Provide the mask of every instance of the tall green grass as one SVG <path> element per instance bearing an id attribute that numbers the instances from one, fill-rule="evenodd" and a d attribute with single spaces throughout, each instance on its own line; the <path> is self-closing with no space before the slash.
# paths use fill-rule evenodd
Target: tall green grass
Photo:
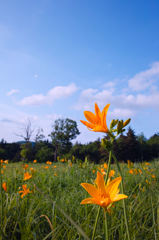
<path id="1" fill-rule="evenodd" d="M 51 164 L 47 170 L 44 164 L 29 164 L 29 167 L 33 167 L 35 170 L 31 179 L 24 181 L 23 178 L 24 170 L 21 163 L 8 164 L 2 175 L 2 181 L 7 183 L 7 193 L 2 189 L 1 196 L 1 202 L 3 210 L 3 216 L 0 216 L 1 220 L 1 239 L 5 240 L 15 240 L 20 239 L 25 240 L 64 239 L 69 240 L 86 239 L 90 239 L 93 230 L 95 218 L 97 213 L 98 206 L 92 205 L 80 205 L 81 200 L 89 196 L 79 184 L 83 182 L 93 183 L 96 177 L 96 173 L 100 165 L 89 164 L 85 165 L 74 164 L 70 167 L 67 163 L 57 163 L 55 169 Z M 129 228 L 132 240 L 146 240 L 159 239 L 159 230 L 158 226 L 159 222 L 159 163 L 156 159 L 149 167 L 144 164 L 135 164 L 133 168 L 141 169 L 142 173 L 134 174 L 130 174 L 127 164 L 120 164 L 125 178 L 125 194 L 129 196 L 126 200 Z M 127 240 L 122 206 L 122 202 L 118 202 L 111 208 L 111 212 L 108 216 L 108 227 L 110 240 Z M 101 214 L 99 218 L 99 222 L 97 226 L 96 239 L 104 239 L 104 232 L 103 215 Z M 18 189 L 25 183 L 32 192 L 21 199 Z M 120 176 L 114 164 L 115 177 Z M 96 171 L 94 174 L 92 170 Z M 156 176 L 154 179 L 152 175 Z"/>

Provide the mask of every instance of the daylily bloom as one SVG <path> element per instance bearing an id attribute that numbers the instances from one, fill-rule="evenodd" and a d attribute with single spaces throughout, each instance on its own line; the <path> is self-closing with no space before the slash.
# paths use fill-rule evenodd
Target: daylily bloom
<path id="1" fill-rule="evenodd" d="M 104 163 L 104 168 L 107 169 L 108 167 L 107 163 Z"/>
<path id="2" fill-rule="evenodd" d="M 134 173 L 133 169 L 130 169 L 129 172 L 130 174 L 134 174 Z"/>
<path id="3" fill-rule="evenodd" d="M 6 193 L 7 191 L 7 186 L 6 182 L 3 182 L 2 184 L 2 188 L 3 188 Z"/>
<path id="4" fill-rule="evenodd" d="M 91 196 L 91 198 L 87 198 L 83 200 L 82 200 L 81 204 L 95 204 L 100 206 L 107 210 L 111 207 L 112 203 L 128 197 L 127 195 L 123 194 L 119 194 L 119 190 L 118 187 L 121 181 L 121 177 L 115 178 L 115 179 L 111 181 L 109 180 L 106 185 L 102 174 L 99 172 L 97 172 L 97 177 L 95 181 L 96 184 L 95 185 L 87 183 L 81 183 L 81 185 Z"/>
<path id="5" fill-rule="evenodd" d="M 51 165 L 53 163 L 51 161 L 47 161 L 46 164 Z"/>
<path id="6" fill-rule="evenodd" d="M 33 163 L 37 163 L 37 160 L 33 160 Z"/>
<path id="7" fill-rule="evenodd" d="M 110 170 L 109 175 L 109 177 L 113 177 L 115 173 L 115 171 L 114 170 Z"/>
<path id="8" fill-rule="evenodd" d="M 33 177 L 32 176 L 30 173 L 26 172 L 25 174 L 24 172 L 24 180 L 23 178 L 24 181 L 29 179 Z"/>
<path id="9" fill-rule="evenodd" d="M 80 120 L 83 124 L 87 126 L 89 130 L 96 132 L 101 132 L 108 133 L 109 131 L 107 127 L 106 120 L 107 112 L 110 105 L 111 104 L 107 104 L 104 108 L 102 112 L 100 110 L 97 104 L 95 102 L 95 114 L 89 111 L 84 111 L 84 114 L 86 118 L 88 121 L 89 122 L 81 120 Z"/>
<path id="10" fill-rule="evenodd" d="M 20 194 L 22 193 L 21 198 L 22 198 L 29 193 L 30 193 L 32 192 L 28 189 L 30 188 L 27 188 L 27 184 L 23 185 L 22 184 L 22 189 L 24 190 L 19 191 L 19 195 Z"/>
<path id="11" fill-rule="evenodd" d="M 29 167 L 28 163 L 27 165 L 26 163 L 23 167 L 25 170 Z"/>

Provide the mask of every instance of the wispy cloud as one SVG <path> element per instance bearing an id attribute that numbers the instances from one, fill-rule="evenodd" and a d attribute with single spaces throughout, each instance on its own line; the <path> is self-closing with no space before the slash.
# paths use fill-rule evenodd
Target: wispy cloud
<path id="1" fill-rule="evenodd" d="M 129 85 L 130 89 L 137 91 L 139 91 L 144 90 L 148 88 L 157 80 L 159 80 L 159 62 L 154 62 L 149 69 L 136 74 L 135 76 L 130 79 L 129 80 Z"/>
<path id="2" fill-rule="evenodd" d="M 43 128 L 44 132 L 44 134 L 48 139 L 48 134 L 50 134 L 52 129 L 52 126 L 55 120 L 62 117 L 63 116 L 55 113 L 41 115 L 29 114 L 23 111 L 20 111 L 13 107 L 6 104 L 0 104 L 0 126 L 1 130 L 0 135 L 0 139 L 3 138 L 9 142 L 21 140 L 20 139 L 17 135 L 21 133 L 24 127 L 28 120 L 28 118 L 31 122 L 33 129 L 35 129 L 35 133 L 38 128 L 38 127 Z"/>
<path id="3" fill-rule="evenodd" d="M 9 91 L 9 93 L 8 91 L 6 95 L 9 96 L 13 95 L 14 94 L 19 93 L 19 90 L 17 89 L 13 89 Z"/>
<path id="4" fill-rule="evenodd" d="M 75 84 L 71 84 L 67 86 L 57 86 L 49 90 L 46 95 L 40 94 L 35 94 L 31 96 L 25 97 L 18 103 L 21 105 L 37 105 L 48 104 L 52 104 L 55 100 L 67 97 L 73 94 L 73 93 L 77 91 L 77 88 Z"/>
<path id="5" fill-rule="evenodd" d="M 152 108 L 159 109 L 159 92 L 156 86 L 151 82 L 147 83 L 150 86 L 149 91 L 147 91 L 143 93 L 139 93 L 137 94 L 130 90 L 124 93 L 123 93 L 122 89 L 115 88 L 111 82 L 107 82 L 109 83 L 104 85 L 106 89 L 101 90 L 97 89 L 90 88 L 92 89 L 86 89 L 81 92 L 79 99 L 76 105 L 74 106 L 76 110 L 90 110 L 94 107 L 94 103 L 97 102 L 100 107 L 104 107 L 107 103 L 111 103 L 112 109 L 111 116 L 114 117 L 124 117 L 122 118 L 133 116 L 137 114 L 137 112 L 138 112 L 147 108 Z M 159 77 L 159 74 L 157 73 L 159 69 L 159 62 L 152 65 L 152 69 L 147 71 L 142 74 L 141 75 L 146 76 L 152 76 Z M 137 76 L 141 74 L 140 73 L 135 75 Z M 135 79 L 134 82 L 135 84 Z"/>

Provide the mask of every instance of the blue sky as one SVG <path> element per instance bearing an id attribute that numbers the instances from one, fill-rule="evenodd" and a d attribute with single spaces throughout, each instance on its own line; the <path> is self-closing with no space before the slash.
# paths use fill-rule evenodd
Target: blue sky
<path id="1" fill-rule="evenodd" d="M 146 0 L 135 1 L 79 0 L 40 0 L 30 1 L 19 0 L 10 1 L 0 1 L 0 81 L 1 85 L 0 92 L 0 137 L 9 142 L 20 140 L 17 134 L 21 133 L 28 119 L 32 122 L 33 128 L 42 127 L 46 136 L 50 133 L 53 122 L 58 118 L 70 118 L 77 121 L 79 129 L 81 133 L 77 140 L 83 143 L 93 141 L 103 134 L 89 132 L 80 122 L 80 118 L 84 120 L 83 110 L 94 111 L 94 105 L 96 101 L 101 109 L 110 102 L 107 121 L 109 125 L 112 118 L 126 119 L 132 117 L 130 126 L 134 129 L 136 134 L 144 133 L 147 138 L 159 131 L 158 121 L 159 117 L 159 33 L 158 29 L 159 23 L 159 2 Z"/>

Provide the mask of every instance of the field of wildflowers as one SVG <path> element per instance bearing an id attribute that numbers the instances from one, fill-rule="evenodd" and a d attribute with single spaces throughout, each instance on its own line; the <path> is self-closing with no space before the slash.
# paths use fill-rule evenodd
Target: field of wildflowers
<path id="1" fill-rule="evenodd" d="M 95 114 L 88 111 L 83 112 L 88 121 L 80 121 L 92 131 L 107 133 L 108 138 L 102 139 L 101 143 L 109 152 L 109 161 L 99 165 L 93 163 L 89 163 L 87 159 L 82 163 L 73 158 L 68 160 L 58 158 L 58 162 L 54 163 L 48 160 L 45 164 L 39 164 L 37 159 L 30 163 L 9 163 L 8 160 L 1 160 L 0 165 L 0 239 L 6 239 L 14 240 L 18 239 L 31 240 L 62 239 L 75 240 L 79 239 L 134 240 L 143 240 L 159 239 L 159 187 L 158 183 L 159 175 L 159 161 L 157 159 L 150 163 L 146 162 L 135 164 L 128 160 L 127 164 L 118 162 L 112 150 L 112 144 L 115 138 L 124 131 L 125 126 L 130 122 L 130 118 L 124 122 L 113 119 L 108 130 L 106 122 L 106 117 L 109 106 L 109 104 L 101 111 L 95 103 Z M 113 158 L 114 164 L 111 163 Z"/>
<path id="2" fill-rule="evenodd" d="M 1 196 L 0 208 L 1 220 L 1 239 L 24 239 L 28 240 L 35 239 L 91 239 L 95 221 L 98 210 L 98 205 L 80 205 L 81 201 L 90 196 L 80 184 L 83 182 L 93 184 L 98 172 L 102 173 L 104 177 L 107 172 L 107 164 L 97 165 L 88 162 L 81 164 L 70 164 L 70 161 L 60 162 L 53 164 L 42 164 L 34 163 L 30 164 L 16 163 L 5 163 L 1 161 L 1 178 L 2 184 L 0 196 Z M 120 164 L 124 177 L 125 182 L 124 185 L 125 193 L 128 197 L 126 200 L 126 204 L 128 223 L 131 239 L 158 239 L 159 209 L 158 210 L 159 192 L 158 178 L 159 174 L 159 164 L 157 160 L 150 164 L 145 162 L 141 164 Z M 122 203 L 123 202 L 119 201 L 114 203 L 109 209 L 108 216 L 108 223 L 109 239 L 127 239 Z M 99 217 L 95 237 L 94 239 L 105 239 L 104 216 L 101 210 Z M 110 174 L 111 181 L 119 177 L 119 173 L 115 164 L 113 164 Z"/>

